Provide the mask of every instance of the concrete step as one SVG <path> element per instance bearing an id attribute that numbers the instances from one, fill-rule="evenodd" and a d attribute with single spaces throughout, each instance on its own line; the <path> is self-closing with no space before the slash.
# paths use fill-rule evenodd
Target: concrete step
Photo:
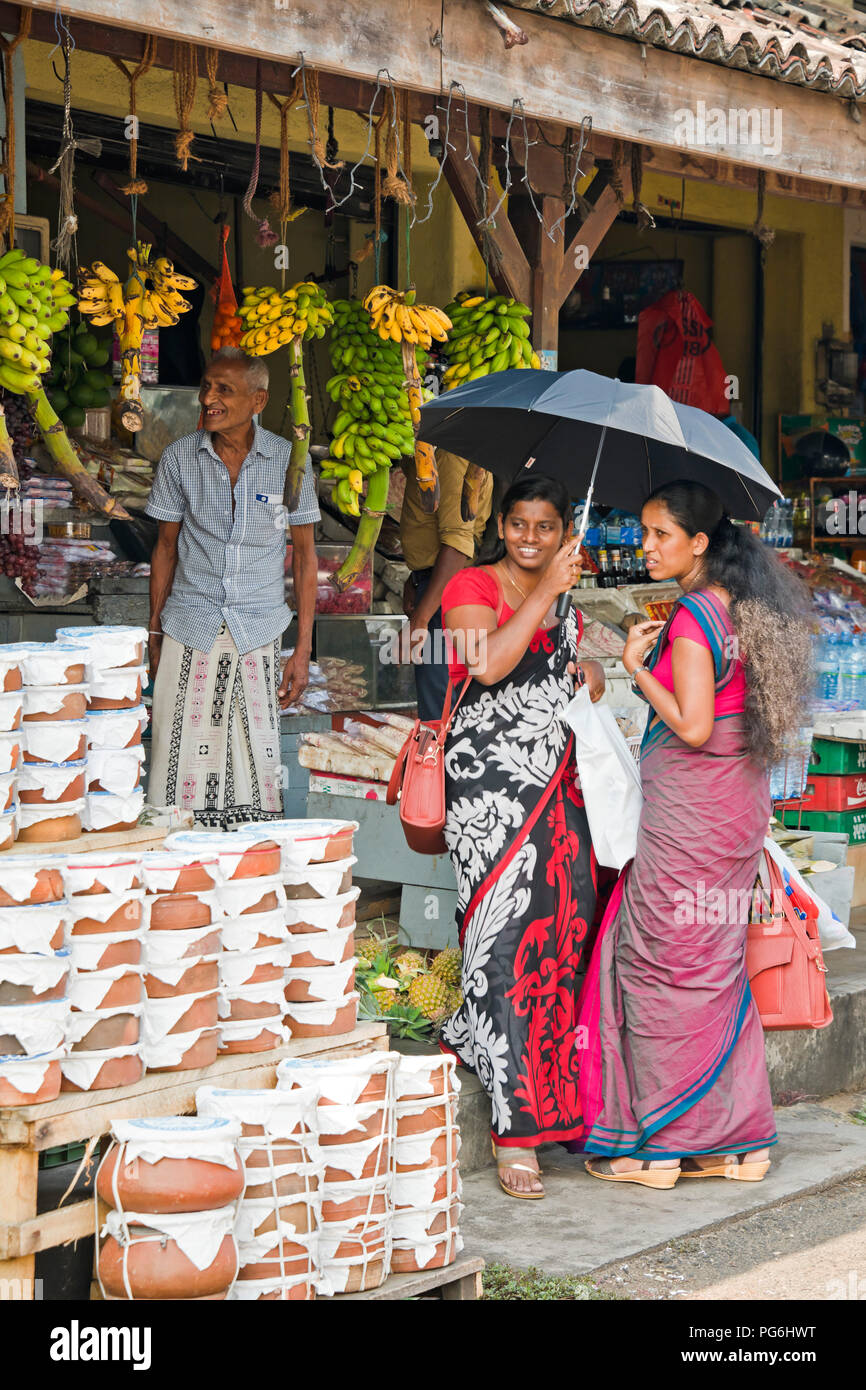
<path id="1" fill-rule="evenodd" d="M 713 1229 L 734 1218 L 777 1206 L 866 1173 L 866 1127 L 829 1105 L 798 1104 L 776 1112 L 780 1143 L 772 1150 L 773 1166 L 764 1182 L 746 1183 L 720 1180 L 680 1181 L 672 1191 L 657 1191 L 630 1184 L 603 1183 L 584 1172 L 583 1159 L 554 1146 L 540 1152 L 546 1198 L 535 1202 L 512 1199 L 501 1191 L 493 1169 L 464 1176 L 464 1211 L 460 1220 L 468 1253 L 482 1253 L 488 1262 L 504 1262 L 523 1268 L 535 1265 L 550 1274 L 587 1274 L 668 1245 L 672 1241 Z M 845 1097 L 853 1109 L 866 1101 Z"/>

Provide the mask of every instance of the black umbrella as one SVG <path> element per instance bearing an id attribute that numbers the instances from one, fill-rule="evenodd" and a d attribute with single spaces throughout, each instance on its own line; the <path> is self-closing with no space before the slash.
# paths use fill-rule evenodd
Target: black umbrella
<path id="1" fill-rule="evenodd" d="M 664 483 L 684 479 L 698 480 L 715 491 L 732 517 L 759 521 L 780 491 L 740 438 L 709 413 L 673 402 L 659 387 L 623 382 L 584 370 L 559 373 L 537 370 L 509 370 L 474 380 L 425 404 L 421 411 L 420 439 L 456 453 L 511 483 L 527 467 L 561 479 L 575 498 L 583 497 L 638 512 L 650 491 Z"/>

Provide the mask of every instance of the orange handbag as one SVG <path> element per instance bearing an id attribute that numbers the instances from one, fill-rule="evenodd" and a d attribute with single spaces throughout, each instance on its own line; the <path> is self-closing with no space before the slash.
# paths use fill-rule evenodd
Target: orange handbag
<path id="1" fill-rule="evenodd" d="M 401 824 L 409 848 L 420 854 L 436 855 L 446 853 L 444 830 L 446 813 L 444 755 L 445 742 L 454 717 L 471 680 L 468 676 L 452 709 L 453 685 L 449 682 L 441 720 L 424 723 L 417 719 L 399 754 L 390 779 L 386 796 L 387 804 L 394 805 L 399 798 Z"/>
<path id="2" fill-rule="evenodd" d="M 761 911 L 753 914 L 748 929 L 746 953 L 747 970 L 752 991 L 765 1030 L 819 1029 L 830 1025 L 833 1015 L 826 986 L 826 973 L 816 918 L 807 916 L 801 919 L 787 890 L 777 863 L 765 850 L 764 855 L 770 890 L 770 916 L 766 911 L 766 892 L 759 886 L 755 900 L 765 899 Z"/>

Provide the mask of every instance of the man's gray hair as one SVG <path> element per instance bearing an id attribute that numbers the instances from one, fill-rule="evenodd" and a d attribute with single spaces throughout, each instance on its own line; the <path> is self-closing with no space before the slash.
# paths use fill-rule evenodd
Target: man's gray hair
<path id="1" fill-rule="evenodd" d="M 243 364 L 246 368 L 247 384 L 252 391 L 267 390 L 269 385 L 269 370 L 262 358 L 249 356 L 240 346 L 227 346 L 213 354 L 210 361 L 214 363 L 226 362 Z"/>

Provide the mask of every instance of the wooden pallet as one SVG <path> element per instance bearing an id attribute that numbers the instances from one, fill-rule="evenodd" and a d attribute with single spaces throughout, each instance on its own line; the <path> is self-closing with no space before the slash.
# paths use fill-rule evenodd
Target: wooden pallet
<path id="1" fill-rule="evenodd" d="M 350 1034 L 314 1039 L 297 1039 L 274 1051 L 221 1058 L 210 1067 L 178 1073 L 151 1073 L 134 1085 L 105 1091 L 63 1094 L 53 1102 L 0 1110 L 0 1235 L 0 1289 L 21 1288 L 25 1297 L 32 1297 L 35 1253 L 94 1234 L 94 1204 L 91 1198 L 37 1216 L 38 1152 L 60 1144 L 107 1136 L 115 1119 L 193 1113 L 197 1088 L 205 1083 L 242 1088 L 274 1085 L 277 1062 L 286 1057 L 320 1056 L 327 1057 L 351 1056 L 387 1047 L 387 1025 L 377 1022 L 362 1022 Z"/>
<path id="2" fill-rule="evenodd" d="M 64 841 L 18 842 L 0 853 L 2 857 L 18 855 L 72 855 L 80 853 L 98 851 L 133 850 L 137 853 L 160 847 L 172 828 L 140 825 L 128 830 L 117 832 L 83 832 L 77 839 Z"/>
<path id="3" fill-rule="evenodd" d="M 462 1256 L 449 1266 L 425 1271 L 390 1275 L 382 1286 L 377 1289 L 358 1293 L 338 1295 L 326 1301 L 337 1303 L 359 1300 L 404 1300 L 427 1296 L 437 1297 L 443 1300 L 479 1300 L 482 1295 L 482 1271 L 485 1265 L 484 1259 L 476 1256 Z"/>

